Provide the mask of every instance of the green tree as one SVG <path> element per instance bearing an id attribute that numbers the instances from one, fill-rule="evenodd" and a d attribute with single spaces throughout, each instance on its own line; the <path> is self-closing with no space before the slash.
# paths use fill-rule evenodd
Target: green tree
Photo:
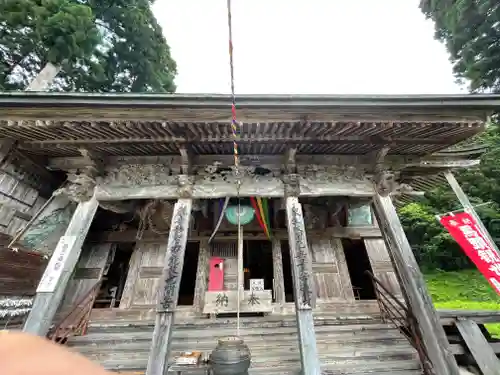
<path id="1" fill-rule="evenodd" d="M 420 7 L 423 13 L 435 23 L 435 38 L 446 45 L 457 79 L 463 83 L 468 83 L 472 92 L 500 92 L 500 2 L 496 0 L 421 0 Z M 403 224 L 422 267 L 452 270 L 472 266 L 458 246 L 435 219 L 435 215 L 462 208 L 460 204 L 449 186 L 446 185 L 427 193 L 425 199 L 399 209 Z M 500 238 L 500 148 L 500 134 L 498 125 L 491 125 L 473 141 L 488 145 L 489 149 L 482 157 L 480 166 L 466 170 L 455 171 L 455 176 L 473 204 L 489 203 L 476 209 L 479 215 L 494 238 Z"/>
<path id="2" fill-rule="evenodd" d="M 399 211 L 401 221 L 421 268 L 428 269 L 457 270 L 473 266 L 452 238 L 437 220 L 436 215 L 442 214 L 462 208 L 456 196 L 448 185 L 444 185 L 425 194 L 425 199 L 402 207 Z M 482 156 L 480 166 L 473 168 L 456 171 L 455 176 L 473 204 L 479 205 L 476 210 L 493 238 L 500 238 L 500 163 L 500 132 L 498 126 L 492 125 L 475 140 L 489 146 L 488 151 Z"/>
<path id="3" fill-rule="evenodd" d="M 435 22 L 436 38 L 445 43 L 454 66 L 454 72 L 459 80 L 470 83 L 470 91 L 489 91 L 500 92 L 500 35 L 500 2 L 496 0 L 421 0 L 420 7 L 424 14 Z"/>
<path id="4" fill-rule="evenodd" d="M 174 79 L 176 72 L 176 65 L 170 54 L 170 49 L 151 10 L 152 1 L 146 0 L 1 0 L 0 8 L 0 90 L 23 90 L 47 63 L 57 65 L 61 69 L 51 89 L 61 91 L 114 92 L 175 91 Z"/>

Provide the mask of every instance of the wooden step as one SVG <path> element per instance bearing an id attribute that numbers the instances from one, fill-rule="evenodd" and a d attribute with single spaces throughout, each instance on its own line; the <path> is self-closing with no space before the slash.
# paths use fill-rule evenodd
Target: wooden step
<path id="1" fill-rule="evenodd" d="M 89 333 L 95 330 L 102 332 L 113 332 L 111 331 L 125 332 L 128 330 L 135 330 L 139 328 L 145 330 L 154 328 L 154 321 L 150 320 L 144 321 L 135 320 L 137 321 L 90 321 L 88 328 Z M 296 326 L 296 316 L 267 316 L 269 317 L 247 318 L 240 319 L 240 327 L 245 328 L 267 328 L 291 326 Z M 367 316 L 351 317 L 347 317 L 329 316 L 325 315 L 323 316 L 315 316 L 314 319 L 315 326 L 330 325 L 328 326 L 341 325 L 360 325 L 379 324 L 384 323 L 379 319 Z M 176 328 L 182 329 L 203 328 L 217 329 L 231 326 L 236 327 L 237 323 L 236 318 L 224 318 L 210 319 L 201 318 L 197 319 L 191 319 L 183 321 L 176 321 Z"/>
<path id="2" fill-rule="evenodd" d="M 351 374 L 360 375 L 421 375 L 417 353 L 397 328 L 372 317 L 356 317 L 345 319 L 336 316 L 324 315 L 315 318 L 315 327 L 318 352 L 324 374 L 337 375 Z M 109 370 L 117 371 L 123 374 L 143 375 L 147 363 L 154 326 L 153 321 L 123 321 L 101 321 L 92 323 L 86 336 L 72 338 L 67 345 L 72 349 L 99 363 Z M 260 318 L 242 318 L 240 334 L 251 350 L 252 360 L 250 375 L 300 375 L 300 357 L 295 316 L 283 317 L 272 316 Z M 176 323 L 173 333 L 170 361 L 183 351 L 198 350 L 209 352 L 215 347 L 218 338 L 235 334 L 236 326 L 236 318 L 210 320 L 206 319 L 190 319 Z"/>

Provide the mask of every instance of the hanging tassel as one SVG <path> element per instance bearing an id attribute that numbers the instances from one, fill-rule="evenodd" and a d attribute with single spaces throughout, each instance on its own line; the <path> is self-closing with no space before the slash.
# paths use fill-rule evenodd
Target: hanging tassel
<path id="1" fill-rule="evenodd" d="M 266 221 L 264 212 L 263 208 L 262 199 L 259 197 L 257 197 L 257 202 L 259 209 L 260 214 L 262 219 L 263 225 L 264 223 L 264 228 L 266 236 L 269 238 L 269 234 L 268 227 Z"/>
<path id="2" fill-rule="evenodd" d="M 254 197 L 250 197 L 251 204 L 254 209 L 256 216 L 260 226 L 267 235 L 266 231 L 265 226 L 262 220 L 257 203 Z"/>
<path id="3" fill-rule="evenodd" d="M 267 226 L 266 224 L 268 231 L 268 236 L 269 240 L 272 236 L 271 227 L 270 215 L 268 203 L 268 199 L 266 198 L 262 198 L 264 214 L 264 216 Z"/>

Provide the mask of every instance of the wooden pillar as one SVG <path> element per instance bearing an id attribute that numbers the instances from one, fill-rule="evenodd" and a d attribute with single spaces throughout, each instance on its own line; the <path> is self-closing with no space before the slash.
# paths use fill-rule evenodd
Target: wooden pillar
<path id="1" fill-rule="evenodd" d="M 274 288 L 275 302 L 283 307 L 285 300 L 285 293 L 284 282 L 283 267 L 282 254 L 281 241 L 275 237 L 272 242 L 273 273 L 274 283 Z"/>
<path id="2" fill-rule="evenodd" d="M 472 215 L 482 232 L 487 238 L 496 252 L 500 257 L 500 252 L 498 247 L 481 220 L 467 196 L 460 186 L 458 182 L 454 176 L 451 171 L 447 171 L 444 175 L 461 204 L 466 212 Z"/>
<path id="3" fill-rule="evenodd" d="M 208 287 L 209 262 L 210 252 L 209 244 L 207 238 L 200 241 L 198 261 L 196 277 L 194 297 L 194 302 L 193 304 L 196 312 L 201 314 L 203 310 L 205 298 L 205 293 Z"/>
<path id="4" fill-rule="evenodd" d="M 312 310 L 315 305 L 315 301 L 316 297 L 312 274 L 312 264 L 310 252 L 308 247 L 304 222 L 301 205 L 296 196 L 286 198 L 286 212 L 293 280 L 298 332 L 299 346 L 301 357 L 302 375 L 320 375 L 321 373 L 315 334 L 314 325 L 313 314 Z"/>
<path id="5" fill-rule="evenodd" d="M 53 320 L 63 298 L 67 286 L 70 280 L 81 253 L 82 246 L 90 227 L 98 206 L 98 201 L 93 197 L 88 201 L 79 203 L 68 226 L 64 235 L 60 239 L 49 262 L 38 287 L 31 311 L 25 323 L 23 331 L 33 334 L 44 336 L 48 333 Z"/>
<path id="6" fill-rule="evenodd" d="M 181 279 L 186 246 L 188 237 L 189 227 L 192 205 L 192 199 L 184 198 L 178 200 L 174 208 L 171 222 L 169 235 L 158 299 L 157 311 L 152 341 L 146 373 L 148 375 L 163 375 L 167 373 L 168 359 L 170 351 L 171 338 Z"/>
<path id="7" fill-rule="evenodd" d="M 420 270 L 390 197 L 376 194 L 374 198 L 375 213 L 383 236 L 395 267 L 398 273 L 402 288 L 407 299 L 407 303 L 416 318 L 425 348 L 436 373 L 440 375 L 458 375 L 459 371 L 456 361 L 449 347 L 449 343 L 425 284 L 424 278 Z"/>

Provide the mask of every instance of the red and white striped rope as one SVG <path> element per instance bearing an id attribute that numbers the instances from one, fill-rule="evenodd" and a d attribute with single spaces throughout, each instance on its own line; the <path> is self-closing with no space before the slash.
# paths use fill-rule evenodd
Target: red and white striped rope
<path id="1" fill-rule="evenodd" d="M 231 126 L 233 138 L 233 142 L 234 162 L 237 169 L 239 166 L 239 154 L 238 141 L 240 133 L 240 127 L 236 117 L 236 102 L 234 80 L 233 46 L 232 23 L 231 0 L 227 0 L 227 15 L 228 19 L 229 41 L 229 54 L 230 72 L 231 94 L 232 117 Z"/>

